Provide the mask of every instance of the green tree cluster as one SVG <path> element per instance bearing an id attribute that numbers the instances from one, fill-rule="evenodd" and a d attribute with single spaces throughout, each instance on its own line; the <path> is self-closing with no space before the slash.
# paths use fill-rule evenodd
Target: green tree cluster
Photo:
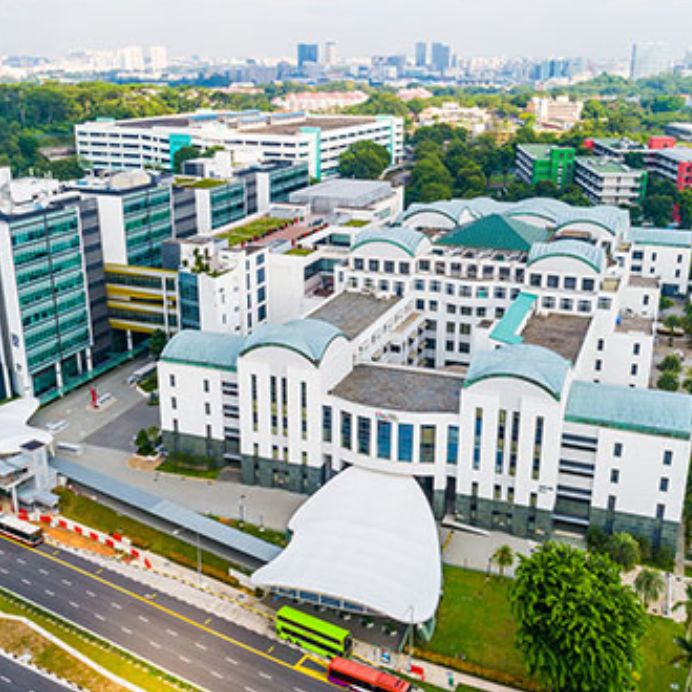
<path id="1" fill-rule="evenodd" d="M 339 159 L 339 174 L 345 178 L 368 179 L 377 179 L 389 165 L 391 160 L 390 153 L 384 146 L 372 141 L 364 140 L 350 145 L 341 155 Z"/>
<path id="2" fill-rule="evenodd" d="M 639 664 L 638 646 L 645 629 L 645 614 L 641 603 L 632 589 L 622 584 L 617 566 L 605 555 L 583 552 L 569 545 L 547 542 L 529 557 L 521 556 L 510 593 L 511 604 L 517 623 L 516 643 L 530 672 L 538 677 L 548 688 L 557 692 L 582 692 L 586 690 L 618 691 L 632 689 Z"/>

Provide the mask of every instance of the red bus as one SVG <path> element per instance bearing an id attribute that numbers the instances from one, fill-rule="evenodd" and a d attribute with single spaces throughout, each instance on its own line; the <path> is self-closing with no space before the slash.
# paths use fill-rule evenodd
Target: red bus
<path id="1" fill-rule="evenodd" d="M 9 514 L 0 514 L 0 534 L 7 536 L 32 547 L 39 545 L 43 540 L 43 532 L 41 528 L 34 525 Z"/>
<path id="2" fill-rule="evenodd" d="M 354 661 L 338 657 L 331 660 L 328 670 L 328 680 L 334 684 L 360 692 L 414 692 L 415 689 L 412 684 L 392 675 Z"/>

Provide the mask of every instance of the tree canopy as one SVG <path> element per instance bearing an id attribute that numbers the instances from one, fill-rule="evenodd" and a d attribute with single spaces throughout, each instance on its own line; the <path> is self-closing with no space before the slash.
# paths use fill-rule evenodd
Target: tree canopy
<path id="1" fill-rule="evenodd" d="M 339 173 L 342 177 L 364 179 L 377 179 L 389 165 L 391 159 L 389 151 L 383 146 L 368 140 L 363 140 L 350 145 L 341 155 L 339 161 Z"/>
<path id="2" fill-rule="evenodd" d="M 639 663 L 637 649 L 645 628 L 645 614 L 641 603 L 632 589 L 622 584 L 617 566 L 606 555 L 586 553 L 567 545 L 547 542 L 529 558 L 521 556 L 510 593 L 512 608 L 518 627 L 516 643 L 530 671 L 555 692 L 618 691 L 630 689 Z"/>

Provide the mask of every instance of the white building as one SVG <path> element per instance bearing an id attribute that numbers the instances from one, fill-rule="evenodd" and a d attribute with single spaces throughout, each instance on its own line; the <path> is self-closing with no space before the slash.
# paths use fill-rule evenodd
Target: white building
<path id="1" fill-rule="evenodd" d="M 449 512 L 460 522 L 541 538 L 560 530 L 580 531 L 590 524 L 613 530 L 627 530 L 674 549 L 682 515 L 692 424 L 692 397 L 647 389 L 661 279 L 633 275 L 627 213 L 614 208 L 576 209 L 552 200 L 529 200 L 513 205 L 479 199 L 413 206 L 401 218 L 410 227 L 370 228 L 357 232 L 343 263 L 335 267 L 337 294 L 302 319 L 262 326 L 239 341 L 230 339 L 220 351 L 227 358 L 225 371 L 204 360 L 206 334 L 174 337 L 160 367 L 162 425 L 169 450 L 236 445 L 235 423 L 220 401 L 223 379 L 237 387 L 240 463 L 244 482 L 311 492 L 348 465 L 416 477 L 439 516 Z M 202 387 L 202 391 L 182 406 L 177 399 Z M 184 369 L 190 386 L 177 383 Z M 173 356 L 178 343 L 188 355 Z"/>
<path id="2" fill-rule="evenodd" d="M 672 63 L 672 54 L 670 45 L 662 42 L 644 42 L 633 44 L 631 57 L 630 74 L 630 79 L 640 79 L 665 73 L 671 71 Z"/>
<path id="3" fill-rule="evenodd" d="M 606 157 L 576 157 L 574 171 L 574 183 L 580 187 L 593 204 L 603 204 L 617 206 L 631 206 L 640 203 L 643 199 L 646 191 L 647 173 L 639 169 L 634 169 L 617 160 Z"/>
<path id="4" fill-rule="evenodd" d="M 340 155 L 354 142 L 370 140 L 387 147 L 393 164 L 403 157 L 403 119 L 389 115 L 367 116 L 313 116 L 302 113 L 262 113 L 258 111 L 235 113 L 205 111 L 194 113 L 118 121 L 110 119 L 87 122 L 76 126 L 75 135 L 78 155 L 96 169 L 172 168 L 176 151 L 186 146 L 197 146 L 203 149 L 218 146 L 228 149 L 254 150 L 259 160 L 275 161 L 308 162 L 310 176 L 319 180 L 336 174 Z"/>

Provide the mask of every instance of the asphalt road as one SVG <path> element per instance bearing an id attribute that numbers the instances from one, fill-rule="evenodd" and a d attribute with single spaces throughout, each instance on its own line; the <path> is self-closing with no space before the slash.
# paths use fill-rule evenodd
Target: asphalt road
<path id="1" fill-rule="evenodd" d="M 276 642 L 119 575 L 103 569 L 74 555 L 45 545 L 32 550 L 0 536 L 0 586 L 29 600 L 200 687 L 217 692 L 324 692 L 335 689 L 324 681 L 315 679 L 314 666 L 302 652 Z"/>
<path id="2" fill-rule="evenodd" d="M 4 655 L 0 653 L 0 692 L 70 692 L 68 688 L 51 679 L 44 676 L 25 666 L 18 663 Z"/>

